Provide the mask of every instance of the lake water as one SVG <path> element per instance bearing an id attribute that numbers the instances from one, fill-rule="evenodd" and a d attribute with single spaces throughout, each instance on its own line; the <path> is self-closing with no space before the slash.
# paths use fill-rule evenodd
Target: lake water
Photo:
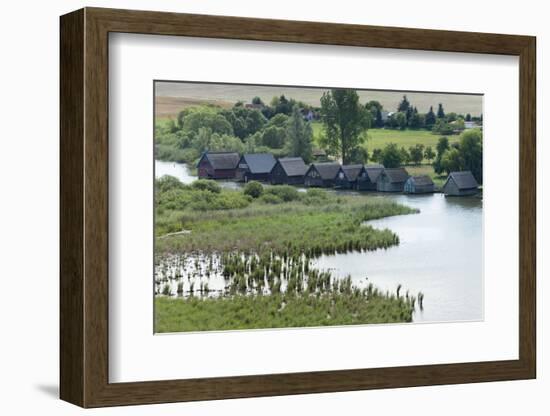
<path id="1" fill-rule="evenodd" d="M 155 160 L 155 177 L 159 178 L 165 175 L 173 176 L 179 179 L 183 183 L 187 184 L 197 179 L 197 176 L 193 176 L 190 172 L 186 164 L 183 164 L 174 162 L 170 162 Z M 243 186 L 243 184 L 236 182 L 232 180 L 220 180 L 216 182 L 218 182 L 222 187 L 230 189 L 237 189 Z"/>
<path id="2" fill-rule="evenodd" d="M 369 222 L 373 227 L 390 229 L 400 237 L 400 245 L 384 250 L 364 253 L 354 253 L 323 256 L 313 261 L 313 265 L 321 269 L 330 269 L 335 276 L 343 277 L 350 275 L 355 283 L 361 286 L 370 281 L 378 288 L 395 292 L 398 285 L 402 285 L 401 293 L 409 292 L 416 296 L 419 291 L 424 293 L 424 309 L 415 311 L 414 322 L 423 322 L 483 320 L 483 272 L 482 199 L 478 197 L 446 197 L 440 193 L 425 195 L 379 194 L 348 192 L 359 196 L 369 195 L 374 198 L 385 198 L 420 210 L 419 214 L 390 217 Z M 185 165 L 156 161 L 155 172 L 157 177 L 167 174 L 175 176 L 187 184 L 197 178 L 190 175 Z M 234 182 L 220 182 L 223 186 L 236 187 Z"/>

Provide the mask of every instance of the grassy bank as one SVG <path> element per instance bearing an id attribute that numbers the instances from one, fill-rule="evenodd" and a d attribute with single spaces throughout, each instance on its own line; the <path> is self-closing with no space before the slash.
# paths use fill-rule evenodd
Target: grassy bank
<path id="1" fill-rule="evenodd" d="M 366 221 L 394 215 L 403 215 L 417 211 L 402 205 L 365 196 L 337 196 L 317 190 L 303 194 L 296 192 L 296 200 L 275 204 L 267 203 L 261 198 L 251 201 L 245 206 L 235 209 L 201 210 L 185 209 L 181 210 L 157 209 L 157 234 L 187 230 L 186 234 L 157 239 L 157 253 L 176 252 L 225 252 L 272 251 L 278 254 L 299 252 L 314 256 L 324 253 L 345 252 L 355 250 L 369 250 L 388 247 L 399 242 L 398 237 L 390 230 L 379 230 L 363 224 Z M 246 204 L 245 200 L 238 197 L 241 191 L 223 190 L 216 194 L 236 203 Z M 183 194 L 194 191 L 182 190 Z"/>

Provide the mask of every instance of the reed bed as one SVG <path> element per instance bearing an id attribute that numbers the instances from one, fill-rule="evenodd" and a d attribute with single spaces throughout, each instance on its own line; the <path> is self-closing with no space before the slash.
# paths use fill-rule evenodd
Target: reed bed
<path id="1" fill-rule="evenodd" d="M 353 284 L 350 276 L 340 280 L 329 272 L 312 267 L 313 260 L 323 255 L 383 249 L 399 244 L 399 236 L 387 229 L 374 229 L 367 221 L 389 216 L 409 214 L 417 211 L 402 205 L 366 196 L 341 196 L 317 190 L 301 194 L 289 187 L 273 192 L 278 202 L 274 204 L 265 199 L 244 198 L 241 191 L 220 189 L 204 180 L 196 186 L 181 186 L 168 179 L 157 191 L 155 264 L 155 328 L 157 332 L 168 332 L 316 326 L 400 322 L 411 322 L 417 302 L 422 309 L 423 295 L 411 296 L 399 286 L 396 293 L 381 292 L 371 284 L 363 287 Z M 214 201 L 215 209 L 209 209 L 208 201 Z M 201 202 L 193 201 L 198 196 Z"/>
<path id="2" fill-rule="evenodd" d="M 192 297 L 184 301 L 176 298 L 160 297 L 155 298 L 155 332 L 168 332 L 251 329 L 324 326 L 411 322 L 414 310 L 414 302 L 412 298 L 398 297 L 394 294 L 381 293 L 377 290 L 372 288 L 359 289 L 350 284 L 349 280 L 344 280 L 321 291 L 275 293 L 268 296 L 258 294 L 247 296 L 235 296 L 203 299 Z"/>

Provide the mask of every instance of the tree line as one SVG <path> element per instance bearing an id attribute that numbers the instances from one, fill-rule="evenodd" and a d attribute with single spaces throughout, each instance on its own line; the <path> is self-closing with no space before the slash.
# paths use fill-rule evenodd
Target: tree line
<path id="1" fill-rule="evenodd" d="M 404 95 L 398 105 L 396 111 L 388 115 L 384 118 L 384 109 L 380 102 L 376 101 L 369 101 L 365 106 L 369 110 L 374 121 L 373 126 L 377 128 L 406 129 L 425 129 L 433 132 L 439 134 L 449 135 L 454 133 L 463 131 L 465 128 L 465 122 L 473 121 L 481 124 L 483 120 L 482 113 L 479 117 L 469 114 L 458 114 L 454 112 L 445 113 L 443 104 L 439 103 L 436 112 L 431 105 L 427 113 L 420 113 L 417 108 L 408 99 L 406 95 Z"/>
<path id="2" fill-rule="evenodd" d="M 304 119 L 303 108 L 282 96 L 278 99 L 281 103 L 268 118 L 257 108 L 250 108 L 239 102 L 228 110 L 212 105 L 202 105 L 187 108 L 180 112 L 175 120 L 170 119 L 165 123 L 156 123 L 155 130 L 156 156 L 164 160 L 171 160 L 187 163 L 194 163 L 204 151 L 229 151 L 241 153 L 252 153 L 269 152 L 277 157 L 286 156 L 302 156 L 307 162 L 312 160 L 313 131 L 310 124 Z"/>
<path id="3" fill-rule="evenodd" d="M 361 104 L 356 89 L 332 89 L 323 93 L 319 107 L 310 106 L 302 102 L 287 98 L 283 95 L 276 97 L 267 105 L 258 97 L 253 97 L 251 106 L 238 101 L 232 108 L 226 109 L 211 105 L 190 107 L 180 112 L 175 120 L 169 120 L 165 125 L 157 125 L 155 135 L 157 156 L 163 159 L 194 163 L 204 151 L 233 151 L 241 153 L 270 152 L 277 157 L 288 156 L 301 156 L 307 164 L 313 160 L 313 132 L 311 121 L 319 120 L 323 127 L 323 133 L 319 139 L 319 145 L 332 157 L 341 160 L 343 164 L 366 163 L 369 159 L 391 167 L 410 163 L 420 164 L 423 159 L 434 160 L 434 170 L 443 172 L 448 167 L 462 166 L 468 158 L 463 155 L 460 148 L 450 148 L 440 150 L 418 144 L 405 149 L 392 144 L 383 149 L 374 149 L 370 156 L 364 146 L 369 128 L 380 127 L 382 106 L 377 100 Z M 421 114 L 404 95 L 395 113 L 390 116 L 384 127 L 392 128 L 394 122 L 397 128 L 431 128 L 435 132 L 438 125 L 443 126 L 473 118 L 468 114 L 464 117 L 451 113 L 446 114 L 441 103 L 436 114 L 431 107 L 427 114 Z"/>

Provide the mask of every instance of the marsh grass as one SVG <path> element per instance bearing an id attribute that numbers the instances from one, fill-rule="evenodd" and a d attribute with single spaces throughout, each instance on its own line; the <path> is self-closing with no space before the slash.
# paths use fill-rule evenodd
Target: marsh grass
<path id="1" fill-rule="evenodd" d="M 411 322 L 415 306 L 412 301 L 389 294 L 382 294 L 376 290 L 358 289 L 347 282 L 343 285 L 340 283 L 321 292 L 283 293 L 275 293 L 268 296 L 260 295 L 222 297 L 201 299 L 194 297 L 185 300 L 158 296 L 155 300 L 155 332 L 171 332 L 273 328 L 325 326 L 334 325 L 348 325 Z"/>
<path id="2" fill-rule="evenodd" d="M 167 332 L 315 326 L 399 322 L 411 322 L 418 297 L 401 296 L 401 286 L 396 294 L 380 291 L 370 284 L 366 288 L 353 285 L 350 276 L 340 279 L 325 271 L 312 267 L 313 259 L 323 255 L 388 248 L 399 243 L 399 236 L 387 229 L 374 229 L 367 221 L 389 216 L 414 213 L 419 211 L 391 202 L 364 196 L 342 196 L 321 191 L 301 193 L 290 187 L 279 187 L 276 192 L 263 193 L 277 195 L 277 204 L 267 203 L 260 197 L 234 207 L 235 201 L 240 201 L 242 191 L 221 189 L 211 190 L 193 187 L 171 187 L 168 181 L 157 205 L 156 228 L 157 236 L 155 258 L 156 305 L 155 316 L 157 332 Z M 162 236 L 166 230 L 186 231 L 182 234 Z M 215 210 L 195 198 L 200 197 L 203 202 L 216 201 Z"/>
<path id="3" fill-rule="evenodd" d="M 257 201 L 246 207 L 238 209 L 202 211 L 189 210 L 176 212 L 168 210 L 157 213 L 157 233 L 167 229 L 173 230 L 188 230 L 190 233 L 157 239 L 156 249 L 158 253 L 191 252 L 242 252 L 270 250 L 281 255 L 285 253 L 292 255 L 301 253 L 314 257 L 324 254 L 341 253 L 390 247 L 399 243 L 398 236 L 389 230 L 377 230 L 364 222 L 393 215 L 403 215 L 419 211 L 394 203 L 361 196 L 346 197 L 330 195 L 322 204 L 304 204 L 301 200 L 275 205 L 263 204 Z M 178 225 L 168 227 L 174 220 Z"/>

